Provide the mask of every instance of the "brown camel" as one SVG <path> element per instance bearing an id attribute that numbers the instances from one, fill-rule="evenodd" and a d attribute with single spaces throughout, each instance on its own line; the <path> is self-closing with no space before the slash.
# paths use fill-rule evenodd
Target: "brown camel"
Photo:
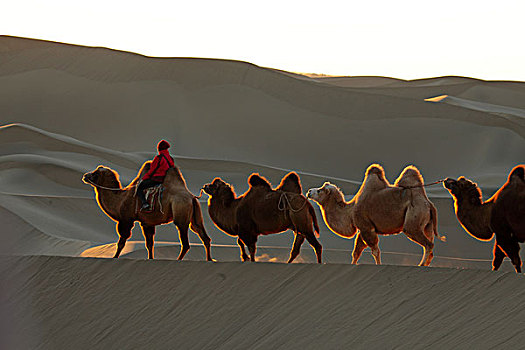
<path id="1" fill-rule="evenodd" d="M 472 236 L 483 241 L 488 241 L 492 239 L 495 232 L 496 238 L 493 253 L 493 270 L 498 270 L 505 256 L 510 258 L 517 272 L 521 272 L 521 261 L 519 253 L 520 248 L 519 243 L 525 242 L 525 165 L 518 165 L 512 169 L 505 184 L 487 201 L 482 202 L 482 194 L 477 184 L 463 177 L 456 180 L 449 178 L 445 180 L 444 185 L 453 196 L 456 215 L 463 228 Z"/>
<path id="2" fill-rule="evenodd" d="M 315 237 L 314 232 L 319 232 L 314 208 L 301 193 L 302 189 L 297 174 L 291 173 L 286 176 L 277 189 L 272 189 L 270 183 L 258 174 L 252 174 L 249 178 L 248 182 L 250 186 L 249 190 L 241 196 L 237 197 L 232 187 L 220 178 L 215 178 L 212 183 L 206 184 L 203 188 L 205 193 L 209 194 L 208 207 L 209 213 L 216 226 L 229 235 L 238 237 L 237 242 L 240 248 L 242 261 L 247 261 L 248 257 L 244 245 L 248 246 L 251 261 L 255 261 L 257 236 L 283 232 L 289 229 L 294 231 L 295 237 L 288 263 L 292 262 L 299 254 L 302 243 L 306 239 L 314 249 L 316 254 L 318 263 L 322 263 L 322 247 Z"/>
<path id="3" fill-rule="evenodd" d="M 366 246 L 371 248 L 376 264 L 381 264 L 378 235 L 389 235 L 404 232 L 408 238 L 422 246 L 424 250 L 424 255 L 419 265 L 428 266 L 433 258 L 434 236 L 444 240 L 445 238 L 438 235 L 437 228 L 437 212 L 433 204 L 426 195 L 423 185 L 423 179 L 417 168 L 410 166 L 406 167 L 396 181 L 393 187 L 385 177 L 383 168 L 376 163 L 368 167 L 364 180 L 358 192 L 350 202 L 345 201 L 343 193 L 335 186 L 327 182 L 320 188 L 308 190 L 307 196 L 319 204 L 326 224 L 335 233 L 343 237 L 351 238 L 357 233 L 354 249 L 352 255 L 352 264 L 356 264 Z"/>
<path id="4" fill-rule="evenodd" d="M 127 241 L 130 237 L 135 221 L 139 221 L 145 238 L 149 259 L 153 259 L 155 226 L 173 222 L 179 230 L 179 236 L 181 244 L 181 249 L 178 260 L 182 260 L 190 247 L 188 239 L 188 227 L 198 235 L 203 243 L 206 251 L 206 260 L 212 261 L 210 249 L 211 240 L 207 234 L 204 226 L 200 204 L 197 199 L 188 189 L 180 171 L 177 167 L 169 169 L 163 183 L 164 190 L 161 195 L 161 208 L 157 202 L 152 212 L 145 212 L 139 211 L 139 199 L 135 194 L 135 188 L 138 181 L 149 168 L 151 161 L 145 163 L 136 179 L 128 187 L 122 188 L 118 174 L 110 168 L 100 166 L 92 172 L 84 174 L 83 181 L 93 186 L 96 194 L 97 201 L 102 210 L 113 220 L 117 222 L 117 231 L 120 237 L 117 245 L 117 249 L 114 258 L 118 258 Z"/>

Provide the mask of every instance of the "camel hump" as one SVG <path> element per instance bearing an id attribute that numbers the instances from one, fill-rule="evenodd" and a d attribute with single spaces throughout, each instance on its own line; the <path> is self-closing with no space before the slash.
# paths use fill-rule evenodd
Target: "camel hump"
<path id="1" fill-rule="evenodd" d="M 177 166 L 173 166 L 175 167 L 171 167 L 167 170 L 166 175 L 164 179 L 164 183 L 168 184 L 186 185 L 186 183 L 184 178 L 180 170 Z"/>
<path id="2" fill-rule="evenodd" d="M 408 165 L 402 172 L 396 180 L 394 184 L 396 186 L 405 187 L 423 185 L 424 181 L 422 176 L 418 169 L 412 165 Z"/>
<path id="3" fill-rule="evenodd" d="M 276 190 L 280 190 L 285 192 L 289 192 L 293 193 L 302 194 L 302 186 L 298 174 L 294 172 L 290 172 L 282 179 L 280 184 L 279 185 L 276 189 Z"/>
<path id="4" fill-rule="evenodd" d="M 521 181 L 525 182 L 525 165 L 517 165 L 519 166 L 514 167 L 511 172 L 509 176 L 508 181 L 510 181 L 514 178 L 520 179 Z"/>
<path id="5" fill-rule="evenodd" d="M 269 182 L 265 178 L 261 176 L 257 173 L 252 173 L 254 174 L 251 174 L 248 180 L 250 187 L 263 187 L 269 190 L 271 190 L 271 186 Z"/>
<path id="6" fill-rule="evenodd" d="M 357 192 L 361 194 L 368 191 L 374 191 L 382 189 L 388 187 L 389 183 L 385 176 L 385 172 L 382 166 L 378 164 L 371 164 L 367 169 L 365 173 L 365 177 L 360 189 L 360 190 Z"/>
<path id="7" fill-rule="evenodd" d="M 386 178 L 384 169 L 381 165 L 377 164 L 371 164 L 367 169 L 365 175 L 365 183 L 370 181 L 371 179 L 372 183 L 376 183 L 378 179 L 380 183 L 382 181 L 385 185 L 389 184 Z M 375 175 L 377 176 L 372 176 Z"/>
<path id="8" fill-rule="evenodd" d="M 130 184 L 132 186 L 136 185 L 139 181 L 150 169 L 150 167 L 152 162 L 153 161 L 149 160 L 145 162 L 139 170 L 139 171 L 136 177 Z"/>
<path id="9" fill-rule="evenodd" d="M 383 167 L 379 164 L 375 163 L 373 164 L 372 164 L 367 168 L 366 173 L 365 175 L 368 176 L 372 174 L 376 174 L 380 176 L 385 176 L 385 172 Z"/>

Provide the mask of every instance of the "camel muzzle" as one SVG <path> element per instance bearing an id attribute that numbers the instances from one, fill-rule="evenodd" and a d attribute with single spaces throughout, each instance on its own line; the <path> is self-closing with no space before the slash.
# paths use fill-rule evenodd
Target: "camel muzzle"
<path id="1" fill-rule="evenodd" d="M 211 195 L 210 190 L 210 185 L 208 184 L 206 185 L 204 185 L 201 189 L 201 191 L 205 192 L 206 194 Z"/>
<path id="2" fill-rule="evenodd" d="M 92 182 L 91 177 L 91 173 L 87 173 L 83 175 L 82 180 L 84 183 L 88 183 L 89 185 L 89 182 Z"/>
<path id="3" fill-rule="evenodd" d="M 444 186 L 448 189 L 452 189 L 455 186 L 456 180 L 449 178 L 448 178 L 443 182 Z"/>

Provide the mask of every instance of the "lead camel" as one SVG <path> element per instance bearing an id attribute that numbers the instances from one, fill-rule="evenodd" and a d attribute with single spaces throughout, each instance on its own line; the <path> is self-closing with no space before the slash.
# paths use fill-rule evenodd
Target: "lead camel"
<path id="1" fill-rule="evenodd" d="M 84 182 L 93 186 L 96 194 L 97 201 L 102 210 L 113 220 L 117 222 L 117 230 L 119 237 L 114 258 L 118 258 L 131 234 L 135 221 L 140 222 L 145 239 L 149 260 L 154 258 L 154 244 L 155 226 L 173 222 L 179 230 L 179 236 L 181 244 L 181 249 L 178 260 L 182 260 L 190 247 L 188 237 L 188 228 L 197 233 L 204 245 L 206 253 L 206 260 L 212 261 L 210 249 L 211 240 L 207 234 L 204 226 L 200 204 L 197 199 L 188 189 L 182 175 L 177 167 L 169 169 L 163 182 L 164 189 L 161 200 L 162 211 L 158 205 L 152 212 L 140 211 L 139 199 L 135 194 L 135 187 L 138 181 L 149 168 L 151 162 L 146 162 L 136 179 L 128 186 L 123 188 L 116 172 L 109 168 L 100 165 L 94 172 L 86 173 L 83 177 Z"/>

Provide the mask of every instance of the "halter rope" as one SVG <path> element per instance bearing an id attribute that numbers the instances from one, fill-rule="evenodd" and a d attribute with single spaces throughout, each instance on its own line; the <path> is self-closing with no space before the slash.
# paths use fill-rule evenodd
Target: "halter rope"
<path id="1" fill-rule="evenodd" d="M 204 192 L 202 187 L 200 190 L 199 196 L 194 196 L 196 199 L 200 199 L 202 196 Z"/>
<path id="2" fill-rule="evenodd" d="M 442 179 L 431 183 L 421 185 L 407 186 L 399 186 L 399 185 L 396 187 L 402 187 L 400 188 L 408 189 L 420 187 L 425 187 L 433 185 L 444 182 L 445 180 L 446 179 Z"/>
<path id="3" fill-rule="evenodd" d="M 294 213 L 301 211 L 305 206 L 308 200 L 306 199 L 305 198 L 304 202 L 300 208 L 296 209 L 293 208 L 287 195 L 286 192 L 282 192 L 279 199 L 278 205 L 278 209 L 282 211 L 286 210 L 287 207 Z"/>
<path id="4" fill-rule="evenodd" d="M 88 182 L 95 187 L 103 189 L 117 191 L 124 190 L 124 188 L 111 188 L 99 185 L 93 182 L 89 179 L 83 179 Z M 129 188 L 132 188 L 138 186 L 136 185 L 132 186 L 129 186 Z"/>

